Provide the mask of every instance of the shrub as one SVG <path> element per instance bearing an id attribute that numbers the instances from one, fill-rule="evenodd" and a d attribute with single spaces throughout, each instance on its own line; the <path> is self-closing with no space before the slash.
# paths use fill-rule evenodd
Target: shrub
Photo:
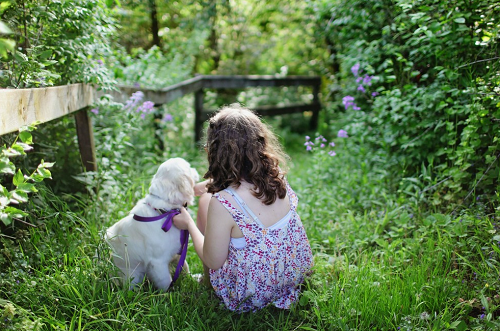
<path id="1" fill-rule="evenodd" d="M 448 201 L 463 201 L 472 193 L 485 195 L 493 200 L 498 189 L 500 143 L 500 98 L 497 92 L 499 88 L 498 41 L 500 25 L 495 20 L 500 8 L 489 1 L 465 1 L 447 2 L 398 0 L 395 5 L 388 1 L 319 1 L 312 4 L 318 24 L 318 35 L 324 38 L 331 55 L 331 65 L 342 91 L 338 99 L 350 95 L 358 109 L 349 108 L 352 118 L 350 132 L 386 151 L 389 157 L 388 163 L 393 173 L 398 176 L 417 178 L 422 174 L 421 168 L 432 169 L 434 178 L 423 185 L 431 186 L 440 182 L 432 191 L 435 203 L 442 204 Z M 375 77 L 370 92 L 361 91 L 351 69 L 359 64 L 358 71 Z M 366 93 L 381 93 L 375 99 Z"/>

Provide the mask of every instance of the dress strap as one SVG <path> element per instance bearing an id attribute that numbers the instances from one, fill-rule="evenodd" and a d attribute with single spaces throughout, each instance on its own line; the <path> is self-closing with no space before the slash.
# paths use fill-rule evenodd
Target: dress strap
<path id="1" fill-rule="evenodd" d="M 225 191 L 232 195 L 232 196 L 237 203 L 240 207 L 243 213 L 246 216 L 253 219 L 256 223 L 263 227 L 262 223 L 259 219 L 246 204 L 241 197 L 237 194 L 235 190 L 229 187 L 223 190 Z"/>
<path id="2" fill-rule="evenodd" d="M 285 182 L 288 196 L 289 196 L 290 206 L 292 210 L 296 211 L 298 203 L 298 199 L 297 195 L 293 190 L 289 184 L 289 183 L 285 177 L 283 177 L 283 178 Z"/>

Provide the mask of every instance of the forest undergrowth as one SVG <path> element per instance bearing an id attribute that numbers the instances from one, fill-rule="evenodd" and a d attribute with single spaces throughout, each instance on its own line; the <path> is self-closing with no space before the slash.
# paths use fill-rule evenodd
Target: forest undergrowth
<path id="1" fill-rule="evenodd" d="M 235 314 L 223 308 L 213 292 L 186 274 L 166 293 L 158 292 L 146 282 L 133 292 L 114 284 L 115 270 L 110 261 L 110 251 L 101 238 L 105 228 L 127 214 L 135 202 L 145 194 L 158 164 L 168 157 L 185 157 L 203 174 L 206 166 L 203 150 L 192 142 L 192 128 L 186 123 L 182 105 L 187 100 L 168 106 L 171 117 L 164 129 L 165 151 L 147 152 L 146 144 L 155 145 L 152 139 L 141 140 L 145 145 L 136 145 L 133 140 L 149 133 L 139 129 L 131 139 L 100 130 L 100 125 L 118 119 L 95 116 L 96 138 L 100 147 L 99 172 L 74 177 L 87 192 L 60 196 L 49 184 L 42 186 L 30 201 L 31 219 L 37 227 L 19 227 L 9 235 L 17 240 L 2 237 L 0 285 L 1 329 L 8 330 L 360 330 L 440 330 L 493 329 L 498 328 L 500 236 L 498 232 L 499 215 L 482 203 L 480 198 L 469 208 L 452 213 L 442 213 L 430 207 L 425 194 L 413 195 L 394 189 L 403 178 L 391 178 L 385 168 L 386 156 L 382 151 L 373 150 L 343 129 L 348 119 L 342 112 L 328 126 L 332 136 L 322 136 L 315 132 L 298 133 L 282 123 L 293 123 L 297 118 L 269 119 L 290 155 L 288 178 L 299 197 L 299 211 L 305 225 L 314 254 L 314 272 L 304 285 L 299 302 L 288 312 L 269 307 L 257 313 Z M 191 244 L 187 258 L 192 273 L 203 272 L 200 262 Z M 136 116 L 128 122 L 132 129 L 143 118 Z M 196 206 L 190 210 L 195 215 Z"/>

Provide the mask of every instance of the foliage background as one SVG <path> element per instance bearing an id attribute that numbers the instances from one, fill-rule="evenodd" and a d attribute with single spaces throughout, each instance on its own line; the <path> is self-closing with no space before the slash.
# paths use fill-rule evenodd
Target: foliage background
<path id="1" fill-rule="evenodd" d="M 84 172 L 78 158 L 74 119 L 70 116 L 40 126 L 20 141 L 34 148 L 14 157 L 5 151 L 24 149 L 14 135 L 1 136 L 2 162 L 13 172 L 1 174 L 2 204 L 26 181 L 37 190 L 24 193 L 16 208 L 27 215 L 14 215 L 12 224 L 0 226 L 0 328 L 8 330 L 218 329 L 391 330 L 495 329 L 499 327 L 500 284 L 499 279 L 499 114 L 498 4 L 493 1 L 370 0 L 248 1 L 178 1 L 96 0 L 56 1 L 13 0 L 0 3 L 0 88 L 42 87 L 85 81 L 111 90 L 118 83 L 148 88 L 161 88 L 200 74 L 322 75 L 323 79 L 322 102 L 324 107 L 318 132 L 307 131 L 308 114 L 269 118 L 292 158 L 289 178 L 300 197 L 300 209 L 315 255 L 315 273 L 305 286 L 299 304 L 289 312 L 267 309 L 258 314 L 235 315 L 219 307 L 214 295 L 188 276 L 169 293 L 157 293 L 146 283 L 136 293 L 113 286 L 113 267 L 101 238 L 103 229 L 124 215 L 146 191 L 157 164 L 172 156 L 187 158 L 202 174 L 207 165 L 200 147 L 193 145 L 193 99 L 190 95 L 162 107 L 153 107 L 140 97 L 121 105 L 106 95 L 91 111 L 99 163 L 98 172 Z M 250 106 L 285 103 L 310 98 L 310 90 L 258 88 L 241 91 L 208 91 L 206 105 L 213 108 L 237 100 Z M 43 182 L 29 179 L 43 159 L 55 163 Z M 190 246 L 189 262 L 193 272 L 201 272 L 201 264 Z M 306 152 L 304 134 L 317 144 Z M 335 143 L 335 147 L 320 148 L 321 139 Z M 337 135 L 342 128 L 349 136 Z"/>

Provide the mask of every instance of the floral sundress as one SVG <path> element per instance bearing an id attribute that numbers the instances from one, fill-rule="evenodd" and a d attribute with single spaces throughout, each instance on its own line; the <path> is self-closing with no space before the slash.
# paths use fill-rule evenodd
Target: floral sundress
<path id="1" fill-rule="evenodd" d="M 298 197 L 287 182 L 286 184 L 291 208 L 288 214 L 278 222 L 266 228 L 235 191 L 230 188 L 223 190 L 232 195 L 234 199 L 240 207 L 241 211 L 237 209 L 227 200 L 218 193 L 213 194 L 230 213 L 243 234 L 244 238 L 232 238 L 229 247 L 228 257 L 222 267 L 216 270 L 210 270 L 210 281 L 217 295 L 221 298 L 228 309 L 238 312 L 254 311 L 262 308 L 271 303 L 279 308 L 288 309 L 292 303 L 297 300 L 300 292 L 299 286 L 310 271 L 313 265 L 312 251 L 304 228 L 297 212 Z"/>

